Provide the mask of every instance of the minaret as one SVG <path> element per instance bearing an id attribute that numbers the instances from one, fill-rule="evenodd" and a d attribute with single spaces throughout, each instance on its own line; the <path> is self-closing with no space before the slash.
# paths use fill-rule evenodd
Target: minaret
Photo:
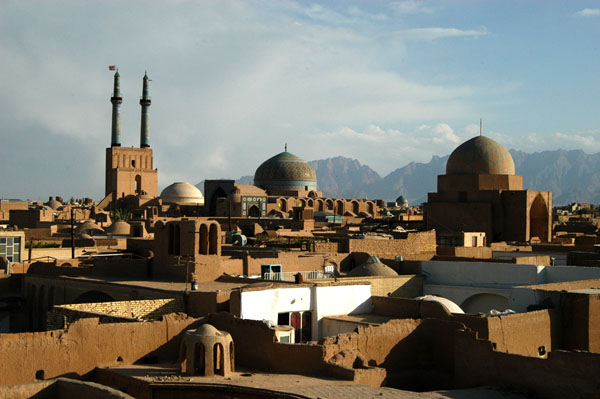
<path id="1" fill-rule="evenodd" d="M 149 108 L 151 104 L 151 99 L 149 93 L 148 83 L 150 80 L 145 72 L 143 79 L 143 90 L 142 97 L 140 100 L 140 104 L 142 108 L 141 119 L 141 128 L 140 147 L 143 148 L 150 147 L 149 140 Z"/>
<path id="2" fill-rule="evenodd" d="M 120 91 L 120 76 L 117 70 L 114 76 L 114 88 L 113 95 L 111 98 L 111 103 L 113 104 L 112 113 L 111 141 L 111 147 L 117 147 L 121 146 L 121 131 L 120 110 L 120 106 L 122 102 L 122 99 Z"/>

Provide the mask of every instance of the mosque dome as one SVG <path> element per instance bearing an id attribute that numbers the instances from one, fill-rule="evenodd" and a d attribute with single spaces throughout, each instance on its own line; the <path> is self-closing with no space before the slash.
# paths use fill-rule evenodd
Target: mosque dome
<path id="1" fill-rule="evenodd" d="M 130 224 L 122 220 L 118 220 L 114 222 L 106 229 L 106 232 L 111 234 L 115 236 L 125 236 L 130 234 L 130 228 L 131 230 Z"/>
<path id="2" fill-rule="evenodd" d="M 297 156 L 285 151 L 260 164 L 255 173 L 254 180 L 254 184 L 266 190 L 276 188 L 276 189 L 305 190 L 317 190 L 317 180 L 315 171 L 309 164 Z"/>
<path id="3" fill-rule="evenodd" d="M 515 175 L 515 169 L 514 162 L 510 153 L 499 143 L 485 136 L 476 136 L 462 144 L 453 151 L 448 159 L 446 167 L 446 175 L 467 174 L 511 175 Z"/>
<path id="4" fill-rule="evenodd" d="M 400 195 L 396 200 L 395 202 L 400 205 L 402 206 L 406 206 L 408 205 L 408 201 L 404 196 Z"/>
<path id="5" fill-rule="evenodd" d="M 388 266 L 380 262 L 380 259 L 376 256 L 370 256 L 368 260 L 360 266 L 356 267 L 349 272 L 347 276 L 356 277 L 381 276 L 396 276 L 399 274 Z"/>
<path id="6" fill-rule="evenodd" d="M 200 190 L 193 185 L 187 182 L 176 182 L 167 187 L 161 192 L 160 197 L 165 204 L 192 205 L 204 205 L 204 198 Z"/>

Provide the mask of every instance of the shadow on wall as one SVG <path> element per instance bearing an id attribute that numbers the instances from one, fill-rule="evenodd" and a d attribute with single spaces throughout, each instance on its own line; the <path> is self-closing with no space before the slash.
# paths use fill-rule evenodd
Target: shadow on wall
<path id="1" fill-rule="evenodd" d="M 460 306 L 465 313 L 470 313 L 474 314 L 481 313 L 487 313 L 492 309 L 500 311 L 503 311 L 509 308 L 509 299 L 501 295 L 488 293 L 480 293 L 472 296 L 466 299 Z"/>

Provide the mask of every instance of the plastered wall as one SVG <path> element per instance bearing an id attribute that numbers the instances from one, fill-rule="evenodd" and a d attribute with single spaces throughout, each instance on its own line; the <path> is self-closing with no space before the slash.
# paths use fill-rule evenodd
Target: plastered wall
<path id="1" fill-rule="evenodd" d="M 108 367 L 120 364 L 130 364 L 150 354 L 160 359 L 176 359 L 179 348 L 179 334 L 186 328 L 192 326 L 196 319 L 169 315 L 160 321 L 136 323 L 99 324 L 97 319 L 83 319 L 74 323 L 65 330 L 19 334 L 0 334 L 0 385 L 17 384 L 35 381 L 36 371 L 43 370 L 45 379 L 53 378 L 69 373 L 85 374 L 97 367 Z"/>

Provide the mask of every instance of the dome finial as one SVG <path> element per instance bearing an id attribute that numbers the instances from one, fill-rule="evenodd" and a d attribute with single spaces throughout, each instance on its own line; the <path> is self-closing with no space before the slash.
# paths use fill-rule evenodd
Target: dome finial
<path id="1" fill-rule="evenodd" d="M 482 118 L 480 118 L 480 136 L 482 136 Z"/>
<path id="2" fill-rule="evenodd" d="M 284 148 L 285 152 L 287 152 L 287 144 L 286 142 Z"/>

